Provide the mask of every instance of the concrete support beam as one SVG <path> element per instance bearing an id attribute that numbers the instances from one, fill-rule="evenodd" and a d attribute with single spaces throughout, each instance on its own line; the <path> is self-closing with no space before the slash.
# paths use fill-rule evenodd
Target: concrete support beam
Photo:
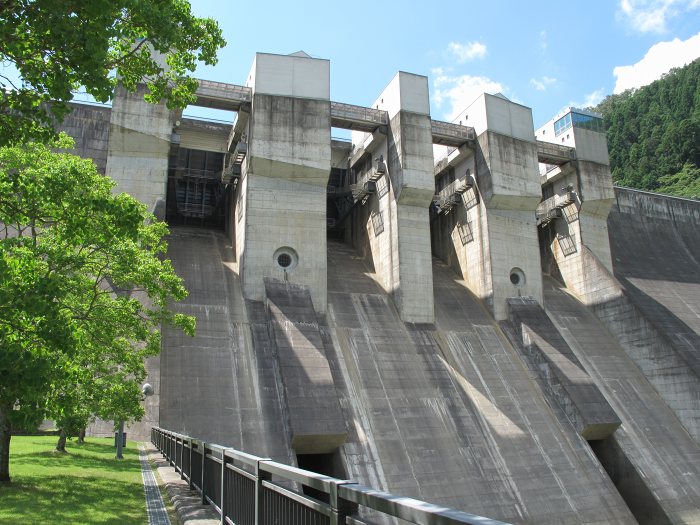
<path id="1" fill-rule="evenodd" d="M 364 226 L 370 241 L 372 258 L 386 292 L 392 293 L 401 317 L 402 321 L 432 323 L 434 319 L 428 206 L 434 192 L 434 186 L 431 120 L 429 114 L 428 85 L 426 77 L 399 72 L 372 106 L 388 112 L 389 122 L 386 142 L 376 133 L 370 138 L 356 134 L 353 141 L 372 149 L 375 157 L 382 155 L 386 162 L 387 172 L 384 181 L 378 182 L 378 188 L 388 185 L 387 192 L 378 189 L 377 201 L 370 202 L 372 209 L 369 215 L 364 215 Z"/>
<path id="2" fill-rule="evenodd" d="M 564 144 L 538 143 L 538 151 L 566 148 L 575 149 L 576 160 L 543 175 L 543 206 L 547 199 L 559 199 L 565 194 L 574 194 L 574 202 L 563 207 L 561 217 L 546 226 L 540 234 L 544 254 L 552 261 L 545 260 L 545 271 L 559 274 L 569 288 L 576 293 L 585 304 L 594 304 L 598 299 L 595 294 L 591 295 L 591 283 L 595 282 L 596 272 L 591 273 L 592 266 L 586 263 L 584 245 L 608 272 L 613 272 L 608 235 L 607 220 L 614 198 L 614 194 L 605 134 L 573 125 L 561 135 Z M 553 122 L 537 131 L 538 136 L 554 138 Z"/>
<path id="3" fill-rule="evenodd" d="M 507 319 L 507 302 L 508 297 L 531 296 L 542 305 L 542 284 L 535 214 L 535 210 L 541 198 L 536 146 L 530 109 L 511 102 L 503 97 L 484 94 L 468 108 L 462 118 L 475 129 L 478 136 L 473 157 L 458 149 L 444 161 L 440 160 L 438 177 L 448 169 L 453 170 L 456 177 L 474 176 L 476 187 L 462 195 L 462 203 L 447 214 L 440 214 L 433 224 L 433 245 L 442 258 L 463 276 L 473 293 L 484 300 L 497 320 Z"/>
<path id="4" fill-rule="evenodd" d="M 144 85 L 133 93 L 129 93 L 121 87 L 117 88 L 110 117 L 110 130 L 106 174 L 117 182 L 115 191 L 129 193 L 153 210 L 159 201 L 164 201 L 167 181 L 168 157 L 175 113 L 162 104 L 148 104 L 143 98 L 146 89 Z"/>
<path id="5" fill-rule="evenodd" d="M 252 110 L 247 127 L 249 146 L 236 199 L 236 214 L 238 221 L 236 241 L 245 298 L 262 301 L 264 292 L 263 277 L 271 277 L 309 286 L 316 312 L 324 313 L 326 309 L 326 187 L 331 167 L 330 107 L 329 94 L 329 61 L 299 56 L 283 56 L 258 53 L 248 78 L 252 91 Z"/>

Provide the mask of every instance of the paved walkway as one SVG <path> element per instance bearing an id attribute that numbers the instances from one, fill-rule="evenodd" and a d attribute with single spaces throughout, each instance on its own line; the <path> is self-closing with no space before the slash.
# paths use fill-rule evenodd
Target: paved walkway
<path id="1" fill-rule="evenodd" d="M 141 447 L 141 456 L 147 458 L 147 462 L 158 472 L 158 478 L 165 490 L 179 521 L 179 525 L 220 525 L 220 519 L 210 505 L 202 505 L 200 495 L 196 491 L 190 490 L 189 485 L 154 446 L 150 443 L 144 443 Z M 151 516 L 150 510 L 151 504 L 148 495 L 148 488 L 146 488 L 147 494 L 147 505 L 149 509 L 149 520 Z M 152 524 L 167 524 L 167 521 L 148 521 Z M 146 477 L 144 474 L 144 486 L 147 487 Z"/>
<path id="2" fill-rule="evenodd" d="M 147 453 L 144 447 L 140 445 L 139 450 L 141 469 L 144 485 L 147 512 L 149 525 L 171 525 L 161 494 L 159 487 L 148 459 Z"/>

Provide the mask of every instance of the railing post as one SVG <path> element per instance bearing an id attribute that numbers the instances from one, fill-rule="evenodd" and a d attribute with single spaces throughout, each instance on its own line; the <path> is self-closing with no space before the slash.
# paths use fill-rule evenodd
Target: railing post
<path id="1" fill-rule="evenodd" d="M 194 488 L 193 483 L 192 468 L 193 462 L 192 464 L 193 452 L 194 442 L 191 438 L 190 440 L 189 455 L 189 487 L 191 491 Z"/>
<path id="2" fill-rule="evenodd" d="M 221 524 L 224 525 L 226 522 L 226 510 L 225 506 L 226 496 L 225 492 L 226 490 L 226 466 L 227 464 L 226 451 L 225 447 L 222 451 L 221 476 L 220 492 L 221 496 L 220 506 L 221 512 Z"/>
<path id="3" fill-rule="evenodd" d="M 262 471 L 260 467 L 261 462 L 270 460 L 270 458 L 263 459 L 256 460 L 255 471 L 255 525 L 267 525 L 262 522 L 264 513 L 263 504 L 263 496 L 262 491 L 263 487 L 262 483 L 266 480 L 269 481 L 272 477 L 270 473 Z"/>
<path id="4" fill-rule="evenodd" d="M 180 439 L 180 479 L 185 479 L 185 438 Z"/>
<path id="5" fill-rule="evenodd" d="M 329 503 L 331 507 L 330 525 L 346 525 L 346 518 L 358 511 L 358 505 L 343 499 L 338 496 L 338 492 L 339 486 L 344 485 L 354 484 L 357 482 L 346 480 L 333 480 L 330 485 Z"/>
<path id="6" fill-rule="evenodd" d="M 206 454 L 206 444 L 203 440 L 201 443 L 202 450 L 201 451 L 202 455 L 201 474 L 201 502 L 204 506 L 208 503 L 206 499 L 205 488 L 205 476 Z"/>

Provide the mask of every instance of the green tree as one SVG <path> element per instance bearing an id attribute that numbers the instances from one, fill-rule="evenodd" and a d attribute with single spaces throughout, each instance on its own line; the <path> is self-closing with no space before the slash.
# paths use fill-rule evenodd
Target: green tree
<path id="1" fill-rule="evenodd" d="M 617 184 L 646 190 L 670 192 L 676 195 L 691 195 L 696 193 L 693 175 L 700 165 L 700 58 L 682 68 L 672 70 L 660 79 L 642 88 L 607 97 L 595 109 L 603 114 L 607 129 L 608 146 L 613 179 Z"/>
<path id="2" fill-rule="evenodd" d="M 53 121 L 62 120 L 69 110 L 66 102 L 73 98 L 73 92 L 81 88 L 101 102 L 109 100 L 119 79 L 128 90 L 134 91 L 139 83 L 146 81 L 149 91 L 145 98 L 151 102 L 167 101 L 168 107 L 183 107 L 192 101 L 198 82 L 188 74 L 194 71 L 197 61 L 214 65 L 218 49 L 226 45 L 215 20 L 195 17 L 191 14 L 189 2 L 181 0 L 12 0 L 0 2 L 0 60 L 15 66 L 22 80 L 14 83 L 10 77 L 0 75 L 0 146 L 16 144 L 33 140 L 45 141 L 55 137 Z M 166 65 L 157 58 L 164 54 Z"/>
<path id="3" fill-rule="evenodd" d="M 675 174 L 663 176 L 659 180 L 659 186 L 656 190 L 661 193 L 682 197 L 695 198 L 700 198 L 700 168 L 689 163 L 686 163 L 681 171 Z"/>
<path id="4" fill-rule="evenodd" d="M 160 325 L 170 322 L 192 335 L 195 319 L 169 311 L 168 303 L 186 297 L 186 290 L 165 257 L 167 227 L 147 212 L 145 206 L 126 194 L 113 195 L 114 182 L 98 173 L 93 162 L 67 153 L 54 153 L 50 148 L 71 148 L 74 142 L 63 134 L 48 146 L 37 144 L 0 148 L 0 380 L 0 483 L 9 481 L 9 451 L 12 423 L 46 410 L 67 425 L 84 415 L 128 419 L 140 417 L 140 384 L 144 377 L 144 358 L 160 352 Z"/>

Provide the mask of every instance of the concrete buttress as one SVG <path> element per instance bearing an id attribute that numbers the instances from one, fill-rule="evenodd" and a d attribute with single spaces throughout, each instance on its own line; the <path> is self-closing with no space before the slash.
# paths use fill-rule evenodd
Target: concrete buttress
<path id="1" fill-rule="evenodd" d="M 238 189 L 237 206 L 238 222 L 236 240 L 243 289 L 246 299 L 262 301 L 264 293 L 264 276 L 308 285 L 316 312 L 324 313 L 326 308 L 326 186 L 330 170 L 331 153 L 330 134 L 329 61 L 298 56 L 283 56 L 257 53 L 247 84 L 252 88 L 252 111 L 246 133 L 250 146 Z"/>

